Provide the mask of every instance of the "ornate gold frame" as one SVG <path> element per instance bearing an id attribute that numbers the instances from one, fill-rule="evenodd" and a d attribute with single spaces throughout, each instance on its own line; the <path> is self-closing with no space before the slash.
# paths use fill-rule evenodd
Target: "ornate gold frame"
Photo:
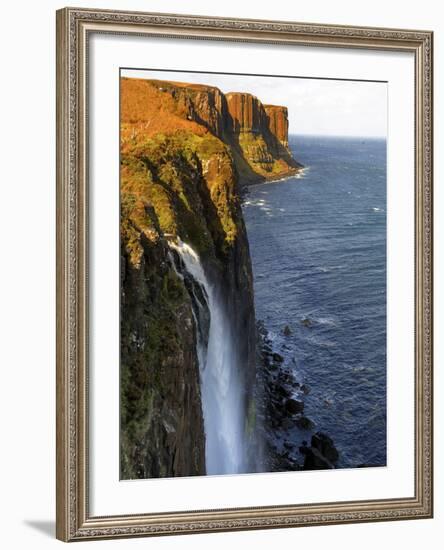
<path id="1" fill-rule="evenodd" d="M 404 30 L 204 17 L 66 8 L 57 12 L 57 484 L 57 538 L 66 541 L 104 538 L 271 528 L 310 525 L 423 518 L 431 517 L 433 508 L 432 474 L 432 50 L 433 32 Z M 147 514 L 132 516 L 91 517 L 88 510 L 88 453 L 87 376 L 88 363 L 87 312 L 88 289 L 87 284 L 87 195 L 86 42 L 90 32 L 102 32 L 270 43 L 303 44 L 322 46 L 406 51 L 414 53 L 416 72 L 415 103 L 416 184 L 415 193 L 415 331 L 415 497 L 381 500 L 187 512 Z"/>

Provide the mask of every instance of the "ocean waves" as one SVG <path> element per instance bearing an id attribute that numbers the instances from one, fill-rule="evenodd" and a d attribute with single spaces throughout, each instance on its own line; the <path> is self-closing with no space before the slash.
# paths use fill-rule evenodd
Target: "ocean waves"
<path id="1" fill-rule="evenodd" d="M 384 465 L 386 460 L 386 239 L 385 141 L 326 138 L 292 138 L 290 142 L 295 157 L 310 168 L 300 180 L 291 179 L 251 187 L 243 205 L 253 265 L 256 315 L 263 320 L 273 342 L 285 361 L 312 390 L 305 400 L 306 414 L 315 424 L 314 430 L 323 430 L 331 436 L 340 452 L 339 466 Z M 288 325 L 290 331 L 287 336 L 282 334 L 282 327 Z"/>

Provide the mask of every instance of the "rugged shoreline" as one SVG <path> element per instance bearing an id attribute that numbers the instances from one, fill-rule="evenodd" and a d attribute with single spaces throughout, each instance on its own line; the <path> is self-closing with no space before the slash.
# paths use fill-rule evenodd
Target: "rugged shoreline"
<path id="1" fill-rule="evenodd" d="M 252 182 L 246 181 L 240 181 L 241 186 L 249 187 L 251 186 L 278 182 L 289 179 L 298 175 L 298 174 L 302 174 L 305 168 L 302 164 L 298 166 L 279 175 L 278 177 L 274 176 L 269 176 L 271 177 L 264 176 L 262 180 Z"/>
<path id="2" fill-rule="evenodd" d="M 286 107 L 262 104 L 255 96 L 242 92 L 224 93 L 212 86 L 164 81 L 121 78 L 121 308 L 121 479 L 205 475 L 208 456 L 205 413 L 202 390 L 202 368 L 215 367 L 216 361 L 207 366 L 198 353 L 209 346 L 209 341 L 199 342 L 199 338 L 209 338 L 196 314 L 196 284 L 189 284 L 192 277 L 184 264 L 175 263 L 170 244 L 182 242 L 193 251 L 211 286 L 218 289 L 224 313 L 231 321 L 224 330 L 237 338 L 235 359 L 240 391 L 236 405 L 244 421 L 244 426 L 225 426 L 223 413 L 219 415 L 221 429 L 239 431 L 245 440 L 246 456 L 238 462 L 239 468 L 227 473 L 243 473 L 261 470 L 256 458 L 261 454 L 256 397 L 257 374 L 255 313 L 251 261 L 241 203 L 243 186 L 295 176 L 303 168 L 293 157 L 288 145 L 288 113 Z M 227 372 L 215 372 L 214 377 L 229 377 Z M 226 400 L 218 404 L 221 411 L 230 403 Z"/>
<path id="3" fill-rule="evenodd" d="M 265 471 L 282 471 L 334 469 L 339 458 L 339 454 L 332 439 L 326 434 L 317 430 L 315 424 L 304 413 L 304 397 L 310 393 L 310 388 L 305 384 L 297 380 L 293 370 L 285 362 L 284 357 L 275 350 L 263 322 L 257 321 L 257 338 L 258 380 L 261 390 L 258 394 L 261 401 L 259 407 L 262 421 L 267 460 Z M 302 436 L 304 437 L 300 446 L 294 441 Z M 284 326 L 283 331 L 290 330 L 288 326 Z M 297 438 L 293 435 L 299 431 Z"/>
<path id="4" fill-rule="evenodd" d="M 255 319 L 251 262 L 241 206 L 240 181 L 262 181 L 295 171 L 299 168 L 288 148 L 288 118 L 286 107 L 264 105 L 252 95 L 238 92 L 225 94 L 215 87 L 164 81 L 122 78 L 121 83 L 121 329 L 121 479 L 202 475 L 206 473 L 206 437 L 198 354 L 199 320 L 196 316 L 193 290 L 187 282 L 188 275 L 174 265 L 169 244 L 171 240 L 179 240 L 190 246 L 198 257 L 208 279 L 219 289 L 226 313 L 232 319 L 230 330 L 235 335 L 242 334 L 235 349 L 241 396 L 237 405 L 246 421 L 242 430 L 249 450 L 245 459 L 252 472 L 260 446 L 256 438 L 257 424 L 254 397 L 256 371 L 255 354 Z"/>

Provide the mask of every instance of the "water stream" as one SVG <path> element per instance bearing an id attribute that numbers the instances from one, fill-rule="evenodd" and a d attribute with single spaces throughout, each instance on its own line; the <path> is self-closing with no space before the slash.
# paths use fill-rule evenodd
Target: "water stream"
<path id="1" fill-rule="evenodd" d="M 245 418 L 242 383 L 239 374 L 242 370 L 236 340 L 224 302 L 223 294 L 217 284 L 209 281 L 198 255 L 192 247 L 178 239 L 177 242 L 170 242 L 170 247 L 175 250 L 181 260 L 180 264 L 175 266 L 176 272 L 183 278 L 191 278 L 191 284 L 187 285 L 193 305 L 193 313 L 196 325 L 196 337 L 201 383 L 201 393 L 206 443 L 206 475 L 243 473 L 247 471 L 244 431 Z"/>

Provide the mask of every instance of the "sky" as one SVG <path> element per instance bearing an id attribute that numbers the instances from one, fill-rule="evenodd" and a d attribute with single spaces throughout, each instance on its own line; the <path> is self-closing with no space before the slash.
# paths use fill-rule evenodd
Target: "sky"
<path id="1" fill-rule="evenodd" d="M 206 84 L 218 87 L 223 92 L 248 92 L 256 96 L 265 104 L 285 105 L 288 109 L 289 121 L 289 134 L 306 135 L 377 137 L 386 137 L 387 129 L 387 83 L 371 82 L 274 77 L 266 76 L 228 75 L 204 73 L 124 69 L 121 74 L 126 77 L 154 79 Z"/>

